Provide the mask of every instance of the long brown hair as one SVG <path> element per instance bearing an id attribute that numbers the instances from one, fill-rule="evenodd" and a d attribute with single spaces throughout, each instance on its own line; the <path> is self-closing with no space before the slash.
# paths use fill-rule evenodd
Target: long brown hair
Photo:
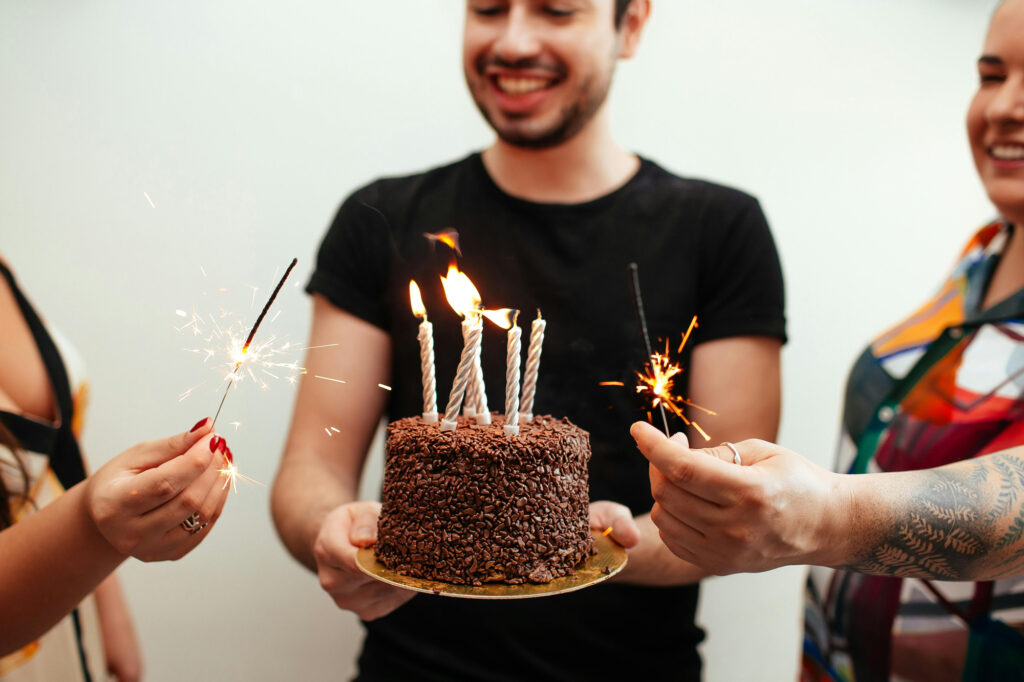
<path id="1" fill-rule="evenodd" d="M 10 450 L 14 458 L 16 466 L 22 477 L 24 483 L 23 487 L 24 491 L 21 495 L 23 501 L 28 497 L 28 474 L 18 453 L 19 445 L 17 440 L 0 420 L 0 445 Z M 2 476 L 0 476 L 0 530 L 4 529 L 13 524 L 10 495 Z"/>

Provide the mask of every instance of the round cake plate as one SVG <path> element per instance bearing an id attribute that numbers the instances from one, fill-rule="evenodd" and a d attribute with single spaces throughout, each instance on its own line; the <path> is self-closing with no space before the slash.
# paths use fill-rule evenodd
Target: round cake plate
<path id="1" fill-rule="evenodd" d="M 601 582 L 620 572 L 627 562 L 627 552 L 623 547 L 610 538 L 597 532 L 593 533 L 597 554 L 592 555 L 577 567 L 575 575 L 558 578 L 547 583 L 525 583 L 516 585 L 503 583 L 487 583 L 481 586 L 463 585 L 406 576 L 390 570 L 376 560 L 372 547 L 359 549 L 357 553 L 357 566 L 367 575 L 393 586 L 419 592 L 452 597 L 482 599 L 516 599 L 549 596 L 575 591 Z"/>

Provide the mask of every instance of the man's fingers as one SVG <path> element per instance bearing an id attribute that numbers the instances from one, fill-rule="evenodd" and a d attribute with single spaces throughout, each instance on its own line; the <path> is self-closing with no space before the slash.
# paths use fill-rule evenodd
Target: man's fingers
<path id="1" fill-rule="evenodd" d="M 724 511 L 722 506 L 709 501 L 675 485 L 651 464 L 650 477 L 652 495 L 657 503 L 666 511 L 670 511 L 673 516 L 679 519 L 685 519 L 686 523 L 702 532 L 710 525 L 720 520 Z"/>
<path id="2" fill-rule="evenodd" d="M 645 422 L 637 422 L 631 427 L 631 432 L 642 454 L 673 484 L 709 501 L 719 504 L 730 503 L 734 497 L 732 493 L 738 481 L 736 475 L 739 470 L 730 460 L 726 463 L 716 456 L 709 457 L 703 450 L 692 450 L 669 438 Z"/>
<path id="3" fill-rule="evenodd" d="M 600 531 L 624 547 L 632 547 L 639 543 L 640 537 L 640 531 L 628 507 L 618 503 L 607 501 L 597 501 L 590 504 L 590 525 L 592 529 Z"/>
<path id="4" fill-rule="evenodd" d="M 651 520 L 659 530 L 663 537 L 667 535 L 675 540 L 677 544 L 683 545 L 693 551 L 699 551 L 706 546 L 706 536 L 687 522 L 678 518 L 667 510 L 659 503 L 655 503 L 652 508 L 651 515 Z"/>
<path id="5" fill-rule="evenodd" d="M 367 503 L 358 505 L 353 505 L 349 508 L 350 522 L 349 541 L 357 547 L 367 547 L 373 545 L 377 538 L 377 526 L 381 505 L 377 503 Z"/>

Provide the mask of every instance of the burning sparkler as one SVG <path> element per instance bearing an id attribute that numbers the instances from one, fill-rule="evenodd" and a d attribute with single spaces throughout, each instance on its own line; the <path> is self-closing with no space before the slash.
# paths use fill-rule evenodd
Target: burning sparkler
<path id="1" fill-rule="evenodd" d="M 655 353 L 651 355 L 650 362 L 645 365 L 645 371 L 636 373 L 638 381 L 636 388 L 637 393 L 646 395 L 651 402 L 652 407 L 657 407 L 662 410 L 666 409 L 679 418 L 688 426 L 692 426 L 706 441 L 711 438 L 696 421 L 686 416 L 684 406 L 688 406 L 713 416 L 717 413 L 673 394 L 675 378 L 682 370 L 680 364 L 672 362 L 667 341 L 664 353 Z M 696 325 L 696 317 L 694 317 L 690 330 Z"/>
<path id="2" fill-rule="evenodd" d="M 213 420 L 214 425 L 222 410 L 227 395 L 235 384 L 247 376 L 263 390 L 269 388 L 265 376 L 278 380 L 285 371 L 291 375 L 284 378 L 294 384 L 296 374 L 306 372 L 294 361 L 286 361 L 286 354 L 303 349 L 292 346 L 290 342 L 280 343 L 274 334 L 264 341 L 254 342 L 256 333 L 290 273 L 297 263 L 297 259 L 293 259 L 247 334 L 241 321 L 231 319 L 231 314 L 221 309 L 219 318 L 213 315 L 201 316 L 193 310 L 191 317 L 183 310 L 175 310 L 176 315 L 189 320 L 177 330 L 204 338 L 206 347 L 188 349 L 192 352 L 202 355 L 204 364 L 221 355 L 227 357 L 224 380 L 227 384 Z M 224 453 L 224 467 L 218 470 L 225 478 L 224 487 L 230 486 L 237 491 L 237 481 L 261 484 L 239 472 L 229 452 Z M 181 393 L 179 401 L 188 397 L 205 382 L 201 382 Z M 256 288 L 251 286 L 254 306 Z M 231 422 L 237 432 L 241 423 Z"/>
<path id="3" fill-rule="evenodd" d="M 660 412 L 666 436 L 671 435 L 666 414 L 667 410 L 682 420 L 688 426 L 692 426 L 707 442 L 711 438 L 696 421 L 686 416 L 684 406 L 688 406 L 713 416 L 717 413 L 678 396 L 673 393 L 675 377 L 683 371 L 681 365 L 671 359 L 667 340 L 664 353 L 654 353 L 650 342 L 639 284 L 637 263 L 629 263 L 630 279 L 638 322 L 648 361 L 644 365 L 644 371 L 636 372 L 638 382 L 636 386 L 637 393 L 645 395 L 650 401 L 652 408 L 657 408 Z M 693 330 L 698 327 L 697 317 L 694 316 L 676 352 L 681 354 Z M 613 385 L 622 386 L 623 382 L 601 382 L 601 385 L 609 386 Z"/>
<path id="4" fill-rule="evenodd" d="M 220 413 L 229 391 L 237 380 L 238 373 L 244 364 L 255 334 L 280 291 L 285 281 L 297 263 L 297 257 L 293 259 L 267 301 L 252 327 L 245 341 L 236 356 L 236 364 L 227 382 L 229 382 L 213 419 L 214 426 Z"/>

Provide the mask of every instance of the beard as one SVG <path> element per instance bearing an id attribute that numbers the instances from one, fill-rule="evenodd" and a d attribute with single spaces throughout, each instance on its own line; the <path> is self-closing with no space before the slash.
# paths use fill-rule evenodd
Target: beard
<path id="1" fill-rule="evenodd" d="M 483 103 L 478 91 L 469 77 L 470 92 L 478 109 L 491 128 L 504 143 L 520 148 L 538 150 L 555 147 L 571 139 L 589 123 L 604 104 L 610 89 L 615 62 L 604 74 L 591 74 L 583 80 L 568 104 L 561 109 L 553 122 L 545 125 L 531 121 L 531 114 L 505 114 L 493 115 Z M 561 81 L 567 71 L 563 65 L 538 64 L 531 59 L 508 64 L 497 58 L 480 57 L 474 63 L 475 76 L 478 83 L 487 83 L 486 68 L 492 64 L 509 68 L 545 68 L 558 75 Z"/>

